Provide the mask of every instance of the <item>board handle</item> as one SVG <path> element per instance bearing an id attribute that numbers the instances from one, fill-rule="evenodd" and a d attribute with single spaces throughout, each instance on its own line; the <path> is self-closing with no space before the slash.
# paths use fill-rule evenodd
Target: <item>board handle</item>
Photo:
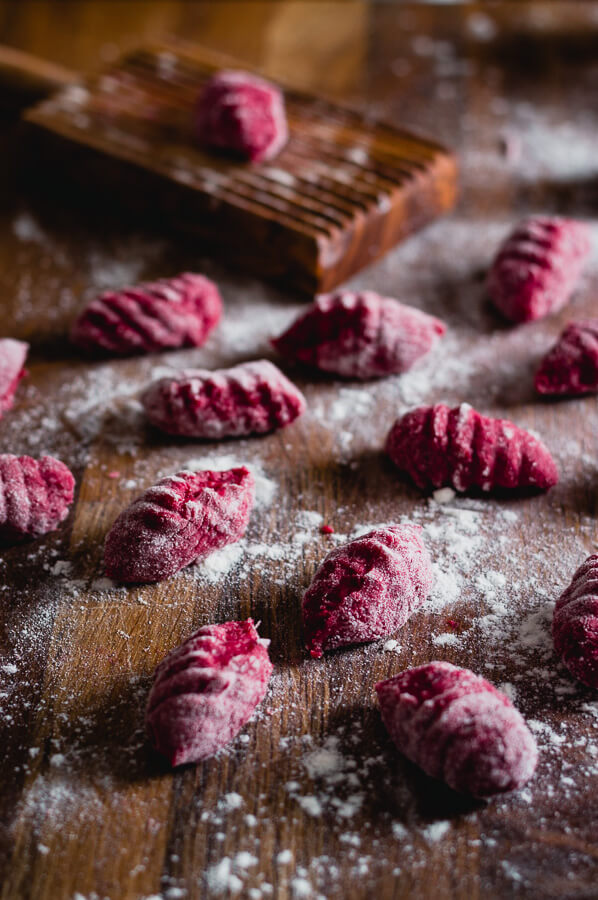
<path id="1" fill-rule="evenodd" d="M 77 81 L 77 74 L 60 64 L 38 58 L 26 52 L 11 47 L 0 45 L 0 108 L 13 113 L 20 112 L 29 106 L 42 100 L 68 85 Z"/>

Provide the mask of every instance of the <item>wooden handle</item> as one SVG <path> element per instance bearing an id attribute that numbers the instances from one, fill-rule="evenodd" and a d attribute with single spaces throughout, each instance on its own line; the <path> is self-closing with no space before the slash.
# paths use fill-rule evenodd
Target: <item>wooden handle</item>
<path id="1" fill-rule="evenodd" d="M 56 91 L 77 80 L 77 74 L 59 64 L 44 60 L 12 47 L 0 46 L 0 105 L 4 110 L 19 111 L 49 96 Z"/>

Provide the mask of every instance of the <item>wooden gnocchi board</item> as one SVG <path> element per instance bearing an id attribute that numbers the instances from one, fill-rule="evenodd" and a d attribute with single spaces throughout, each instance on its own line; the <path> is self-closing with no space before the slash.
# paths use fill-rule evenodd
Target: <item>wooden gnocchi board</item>
<path id="1" fill-rule="evenodd" d="M 290 130 L 289 142 L 274 160 L 259 164 L 243 164 L 200 149 L 193 133 L 194 110 L 202 84 L 217 69 L 236 66 L 234 62 L 206 49 L 177 43 L 146 47 L 132 53 L 97 76 L 58 92 L 25 114 L 26 121 L 35 127 L 35 160 L 39 162 L 40 142 L 54 172 L 66 172 L 82 185 L 131 205 L 137 212 L 166 221 L 220 252 L 229 263 L 307 294 L 331 289 L 386 253 L 401 240 L 453 207 L 456 196 L 456 160 L 442 145 L 329 101 L 286 87 L 285 94 Z"/>

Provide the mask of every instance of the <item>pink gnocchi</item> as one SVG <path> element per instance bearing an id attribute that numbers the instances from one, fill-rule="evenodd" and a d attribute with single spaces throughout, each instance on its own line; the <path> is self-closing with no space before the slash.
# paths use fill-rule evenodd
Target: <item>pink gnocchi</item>
<path id="1" fill-rule="evenodd" d="M 26 375 L 24 366 L 29 347 L 27 343 L 8 338 L 0 339 L 0 417 L 12 407 L 16 390 L 20 381 Z"/>
<path id="2" fill-rule="evenodd" d="M 38 460 L 28 456 L 18 456 L 11 454 L 0 454 L 0 541 L 14 541 L 29 537 L 38 537 L 54 530 L 66 518 L 73 499 L 75 482 L 73 475 L 65 464 L 49 455 Z"/>
<path id="3" fill-rule="evenodd" d="M 598 555 L 590 555 L 576 571 L 570 584 L 557 600 L 552 625 L 552 632 L 555 650 L 574 677 L 589 687 L 598 689 Z"/>
<path id="4" fill-rule="evenodd" d="M 538 753 L 536 743 L 522 716 L 513 706 L 509 698 L 481 677 L 466 669 L 459 668 L 447 662 L 434 661 L 424 665 L 406 670 L 376 685 L 383 722 L 400 752 L 431 776 L 445 782 L 456 791 L 482 798 L 521 788 L 532 776 L 537 765 Z"/>
<path id="5" fill-rule="evenodd" d="M 155 352 L 187 346 L 202 346 L 222 316 L 222 302 L 217 286 L 199 273 L 183 273 L 175 277 L 103 294 L 90 302 L 83 310 L 71 329 L 71 341 L 84 350 L 118 356 Z"/>
<path id="6" fill-rule="evenodd" d="M 212 371 L 201 369 L 184 371 L 178 375 L 161 379 L 151 384 L 141 399 L 148 419 L 153 425 L 169 434 L 215 440 L 227 437 L 239 437 L 254 433 L 261 434 L 289 425 L 304 412 L 306 405 L 304 396 L 283 374 L 279 369 L 267 360 L 260 360 L 225 369 Z"/>
<path id="7" fill-rule="evenodd" d="M 282 148 L 288 140 L 288 127 L 283 96 L 277 87 L 249 73 L 235 70 L 222 70 L 214 75 L 206 84 L 200 98 L 197 111 L 197 133 L 199 141 L 204 145 L 229 152 L 234 155 L 255 162 L 272 159 Z"/>
<path id="8" fill-rule="evenodd" d="M 466 403 L 452 409 L 442 404 L 418 408 L 409 412 L 395 422 L 387 438 L 386 451 L 397 467 L 411 478 L 419 488 L 426 489 L 450 486 L 461 493 L 474 488 L 487 492 L 499 489 L 513 489 L 532 488 L 544 490 L 558 483 L 558 470 L 548 450 L 540 440 L 508 420 L 483 416 Z"/>
<path id="9" fill-rule="evenodd" d="M 538 393 L 545 395 L 580 395 L 598 391 L 598 319 L 587 319 L 570 322 L 563 331 L 555 344 L 543 359 L 535 377 L 535 386 Z"/>
<path id="10" fill-rule="evenodd" d="M 365 379 L 406 372 L 423 356 L 429 352 L 446 330 L 445 324 L 438 319 L 392 298 L 383 297 L 372 291 L 355 292 L 341 291 L 334 294 L 322 295 L 280 336 L 271 342 L 283 357 L 343 377 Z"/>
<path id="11" fill-rule="evenodd" d="M 376 640 L 401 627 L 428 596 L 433 580 L 430 558 L 422 542 L 420 526 L 407 524 L 377 529 L 352 540 L 330 552 L 321 564 L 303 598 L 303 620 L 305 640 L 312 657 L 320 658 L 324 652 L 342 646 Z"/>
<path id="12" fill-rule="evenodd" d="M 557 311 L 567 303 L 577 284 L 591 249 L 590 233 L 587 224 L 571 219 L 546 216 L 535 216 L 521 222 L 501 246 L 488 275 L 487 286 L 490 297 L 496 308 L 509 320 L 519 323 L 535 320 Z"/>
<path id="13" fill-rule="evenodd" d="M 225 471 L 182 471 L 164 478 L 146 491 L 118 516 L 107 536 L 105 546 L 105 568 L 108 576 L 121 583 L 151 583 L 165 579 L 201 556 L 239 540 L 245 532 L 254 500 L 254 478 L 248 469 L 242 467 Z"/>
<path id="14" fill-rule="evenodd" d="M 252 619 L 243 621 L 204 626 L 177 648 L 158 666 L 148 700 L 146 715 L 146 728 L 153 746 L 166 757 L 173 767 L 201 761 L 213 755 L 230 741 L 249 720 L 266 693 L 272 670 L 267 648 L 270 642 L 259 637 Z"/>

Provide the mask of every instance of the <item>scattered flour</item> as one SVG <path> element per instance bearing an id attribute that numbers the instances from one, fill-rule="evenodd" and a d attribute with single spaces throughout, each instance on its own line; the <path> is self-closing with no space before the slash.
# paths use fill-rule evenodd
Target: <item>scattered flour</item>
<path id="1" fill-rule="evenodd" d="M 432 843 L 439 841 L 449 832 L 451 825 L 450 821 L 437 821 L 422 829 L 422 835 L 427 842 Z"/>
<path id="2" fill-rule="evenodd" d="M 238 809 L 243 806 L 244 802 L 243 797 L 239 794 L 235 792 L 229 792 L 221 798 L 218 805 L 223 811 L 228 812 Z"/>
<path id="3" fill-rule="evenodd" d="M 60 576 L 70 576 L 72 569 L 72 565 L 71 561 L 67 560 L 58 560 L 53 565 L 50 570 L 53 575 Z"/>
<path id="4" fill-rule="evenodd" d="M 44 245 L 48 245 L 49 237 L 41 227 L 35 218 L 29 212 L 23 211 L 15 219 L 13 223 L 13 231 L 19 240 L 25 242 L 30 242 Z"/>
<path id="5" fill-rule="evenodd" d="M 216 864 L 207 869 L 205 879 L 208 890 L 215 895 L 220 895 L 229 892 L 233 894 L 237 894 L 243 889 L 243 883 L 241 879 L 232 872 L 232 863 L 229 857 L 224 857 Z"/>
<path id="6" fill-rule="evenodd" d="M 514 867 L 511 863 L 505 860 L 500 861 L 500 865 L 505 875 L 512 881 L 516 883 L 519 883 L 523 881 L 523 878 L 519 870 Z"/>
<path id="7" fill-rule="evenodd" d="M 433 497 L 434 501 L 438 504 L 446 504 L 451 502 L 455 498 L 456 494 L 454 490 L 448 486 L 444 488 L 438 489 L 433 492 Z"/>
<path id="8" fill-rule="evenodd" d="M 287 576 L 293 574 L 306 546 L 322 542 L 322 536 L 319 529 L 323 521 L 322 514 L 313 510 L 299 510 L 294 513 L 290 525 L 291 534 L 287 542 L 250 541 L 247 537 L 234 544 L 229 545 L 196 562 L 190 570 L 199 578 L 216 584 L 235 570 L 240 578 L 252 572 L 264 570 L 269 563 L 279 563 L 279 577 L 274 576 L 274 582 L 283 585 Z M 344 535 L 330 535 L 336 541 L 343 540 Z"/>
<path id="9" fill-rule="evenodd" d="M 310 883 L 304 878 L 297 877 L 290 880 L 292 895 L 295 900 L 304 900 L 302 899 L 312 897 L 313 891 Z"/>
<path id="10" fill-rule="evenodd" d="M 230 544 L 198 560 L 194 563 L 194 567 L 200 577 L 213 584 L 217 584 L 238 565 L 243 558 L 246 550 L 246 542 L 242 540 L 236 543 Z"/>
<path id="11" fill-rule="evenodd" d="M 394 837 L 398 840 L 404 840 L 410 836 L 410 831 L 403 823 L 399 822 L 392 822 L 392 833 Z"/>
<path id="12" fill-rule="evenodd" d="M 581 705 L 581 711 L 591 715 L 598 719 L 598 700 L 593 702 L 586 702 Z"/>
<path id="13" fill-rule="evenodd" d="M 459 636 L 453 633 L 444 633 L 433 636 L 432 642 L 436 646 L 454 646 L 459 645 L 460 641 Z"/>
<path id="14" fill-rule="evenodd" d="M 548 723 L 539 721 L 535 719 L 528 719 L 527 723 L 530 728 L 536 735 L 539 741 L 548 745 L 559 747 L 565 743 L 566 739 L 566 735 L 557 733 Z"/>

